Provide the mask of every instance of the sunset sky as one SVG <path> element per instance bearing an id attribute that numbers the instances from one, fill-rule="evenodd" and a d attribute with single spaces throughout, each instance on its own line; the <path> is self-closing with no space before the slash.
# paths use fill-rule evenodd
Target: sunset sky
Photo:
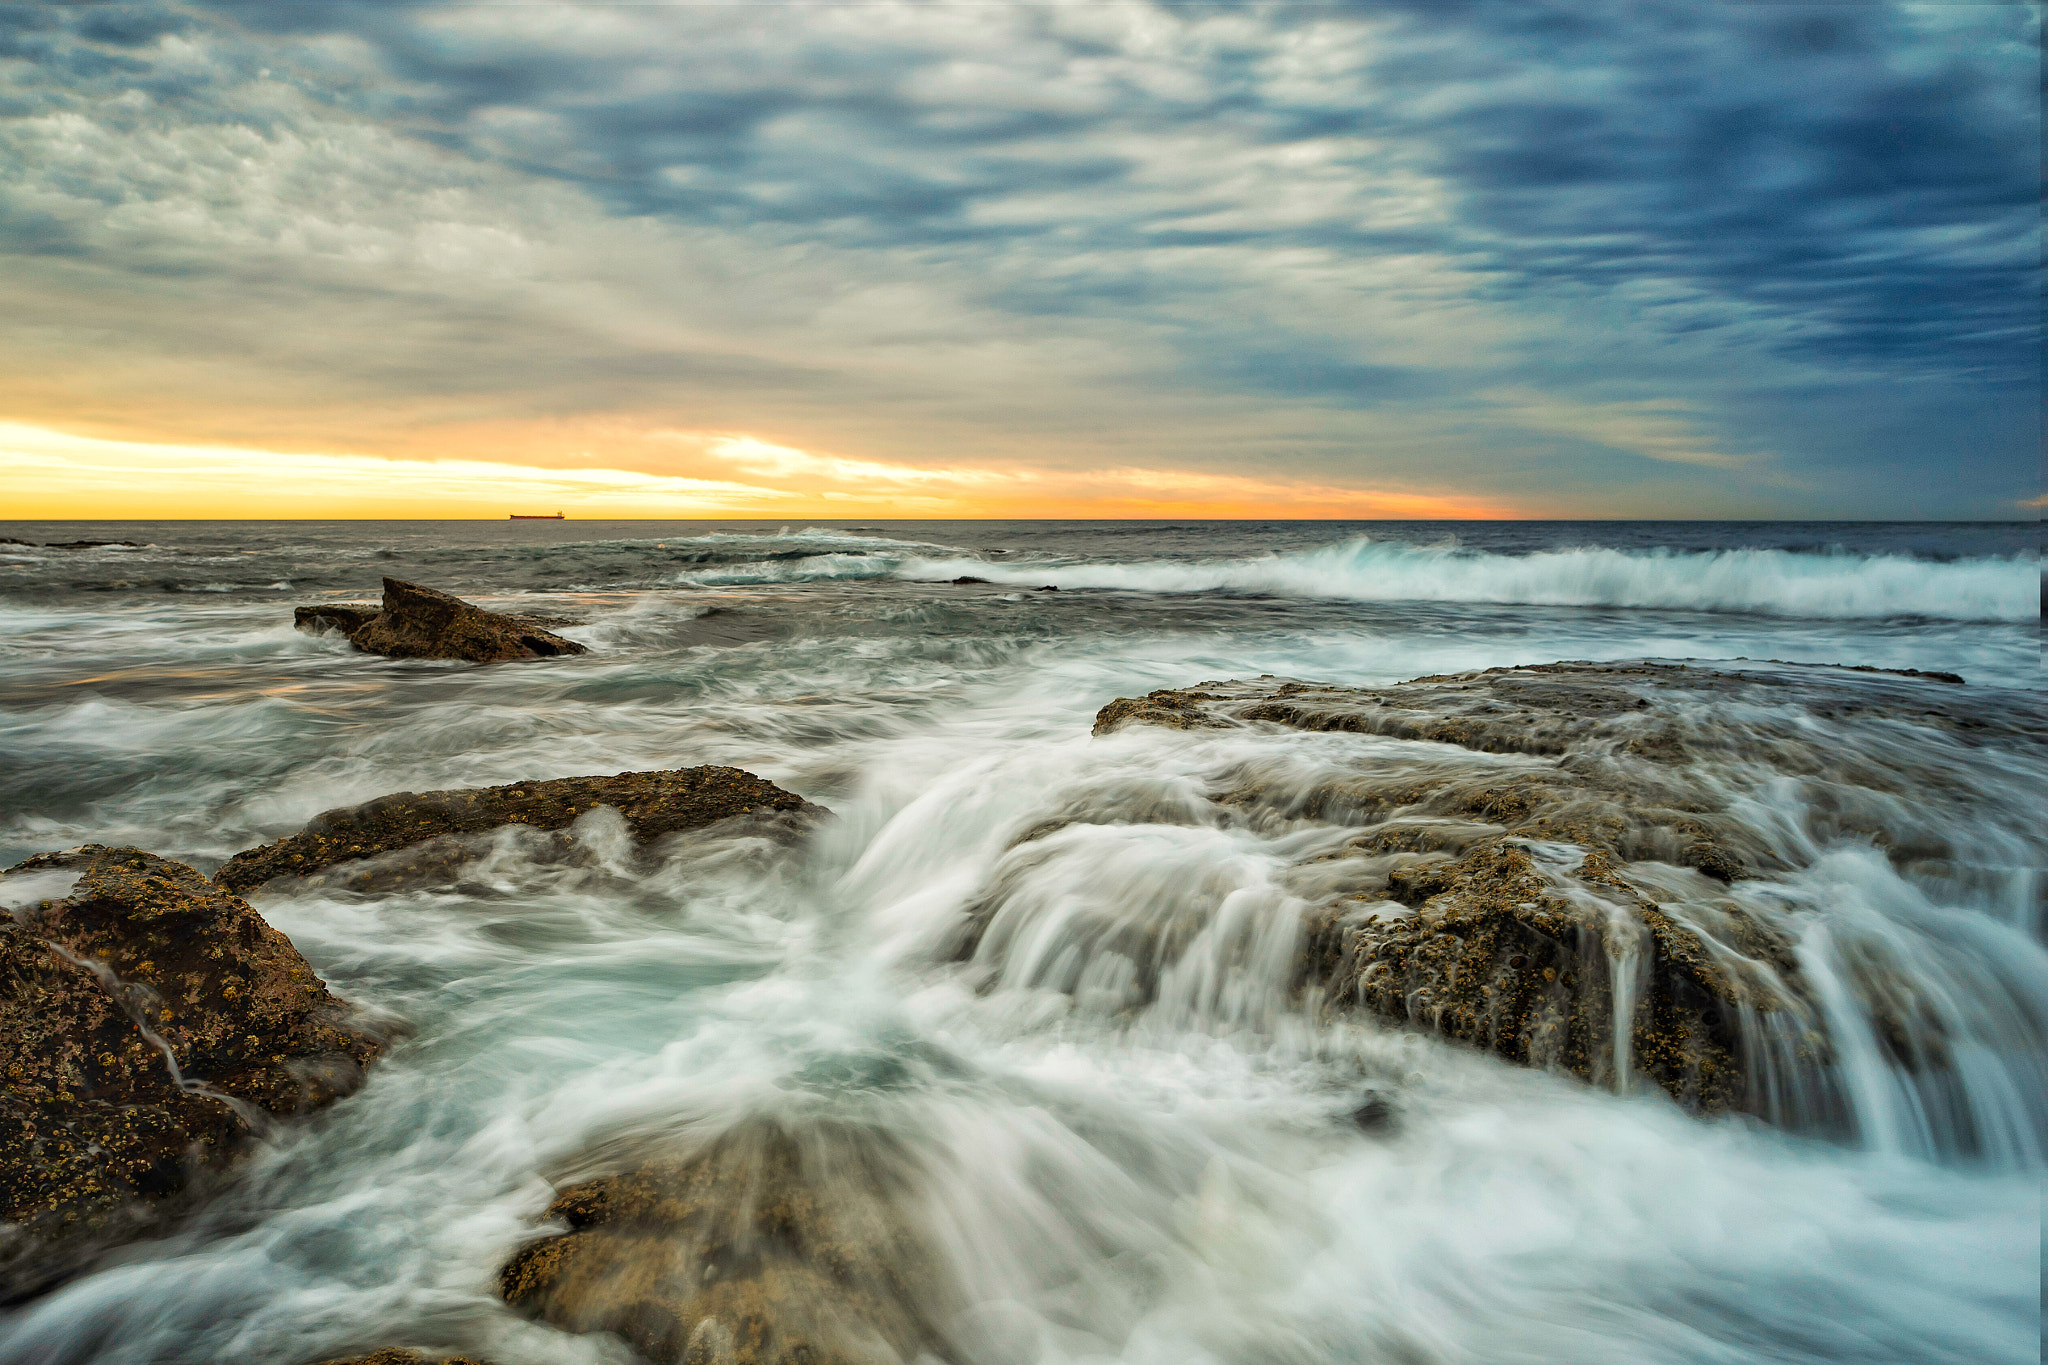
<path id="1" fill-rule="evenodd" d="M 2039 51 L 2034 5 L 1705 5 L 1696 0 L 1338 3 L 457 4 L 252 2 L 0 7 L 0 518 L 613 516 L 2022 517 L 2040 509 Z"/>

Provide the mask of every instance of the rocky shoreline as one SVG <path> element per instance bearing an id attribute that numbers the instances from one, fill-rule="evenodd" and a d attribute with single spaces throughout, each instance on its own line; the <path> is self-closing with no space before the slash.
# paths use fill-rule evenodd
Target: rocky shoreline
<path id="1" fill-rule="evenodd" d="M 1362 1014 L 1603 1086 L 1653 1085 L 1693 1112 L 1763 1111 L 1757 1037 L 1823 1058 L 1831 1044 L 1783 930 L 1744 909 L 1727 889 L 1783 870 L 1783 860 L 1701 773 L 1741 728 L 1746 751 L 1790 775 L 1840 769 L 1874 789 L 1906 780 L 1825 750 L 1793 714 L 1878 716 L 1969 744 L 2048 741 L 2041 717 L 2001 712 L 1951 676 L 1756 663 L 1739 668 L 1649 662 L 1500 668 L 1361 690 L 1262 677 L 1112 700 L 1096 716 L 1097 736 L 1145 726 L 1206 734 L 1259 727 L 1366 736 L 1539 761 L 1515 767 L 1356 768 L 1309 793 L 1246 782 L 1210 794 L 1220 810 L 1355 828 L 1335 862 L 1343 888 L 1305 920 L 1294 986 L 1311 1009 Z M 617 818 L 637 847 L 733 818 L 796 835 L 827 816 L 822 808 L 737 768 L 701 767 L 389 796 L 320 815 L 296 833 L 231 857 L 211 878 L 148 852 L 94 845 L 27 859 L 5 877 L 42 893 L 0 922 L 0 1054 L 10 1058 L 0 1096 L 0 1302 L 24 1299 L 90 1267 L 109 1248 L 164 1227 L 225 1178 L 253 1135 L 348 1096 L 388 1045 L 242 897 L 284 880 L 375 891 L 452 877 L 502 830 L 524 826 L 572 851 L 583 820 Z M 613 1331 L 651 1362 L 836 1362 L 945 1353 L 940 1260 L 903 1213 L 911 1181 L 872 1136 L 753 1121 L 687 1152 L 654 1151 L 558 1189 L 545 1229 L 502 1267 L 498 1290 L 511 1306 L 569 1331 Z M 388 579 L 384 605 L 300 608 L 301 626 L 346 630 L 359 647 L 406 635 L 408 612 L 438 611 L 448 637 L 482 639 L 468 604 Z M 991 910 L 970 911 L 957 956 L 972 962 L 996 952 Z M 425 1365 L 430 1358 L 395 1348 L 331 1365 Z M 1914 1022 L 1903 1015 L 1886 1026 L 1915 1048 Z"/>
<path id="2" fill-rule="evenodd" d="M 1743 668 L 1671 663 L 1563 663 L 1426 677 L 1384 688 L 1354 689 L 1275 679 L 1214 683 L 1112 701 L 1096 717 L 1098 736 L 1135 724 L 1198 732 L 1272 724 L 1306 732 L 1363 734 L 1549 760 L 1535 769 L 1414 775 L 1366 770 L 1320 798 L 1336 811 L 1325 818 L 1362 827 L 1345 849 L 1353 889 L 1311 917 L 1298 965 L 1300 985 L 1333 1011 L 1356 1010 L 1474 1046 L 1507 1060 L 1614 1087 L 1647 1080 L 1696 1113 L 1769 1110 L 1774 1062 L 1825 1068 L 1831 1049 L 1812 982 L 1805 981 L 1785 931 L 1715 888 L 1787 870 L 1770 842 L 1731 811 L 1728 792 L 1702 774 L 1737 751 L 1784 777 L 1839 776 L 1847 799 L 1893 799 L 1909 776 L 1833 750 L 1799 716 L 1883 719 L 1964 743 L 2048 743 L 2048 724 L 1976 696 L 1954 674 L 1741 661 Z M 1878 1001 L 1878 1025 L 1898 1058 L 1918 1067 L 1940 1067 L 1939 1047 L 1906 1001 Z M 1251 807 L 1273 798 L 1259 791 L 1229 791 L 1216 799 Z"/>

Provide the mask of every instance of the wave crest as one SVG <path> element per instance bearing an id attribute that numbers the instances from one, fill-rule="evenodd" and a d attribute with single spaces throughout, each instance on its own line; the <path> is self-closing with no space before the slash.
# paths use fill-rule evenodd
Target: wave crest
<path id="1" fill-rule="evenodd" d="M 2038 616 L 2038 569 L 2031 557 L 1979 558 L 1941 563 L 1898 556 L 1743 549 L 1691 552 L 1581 548 L 1511 555 L 1359 539 L 1303 552 L 1229 561 L 1040 564 L 992 564 L 976 559 L 919 560 L 898 567 L 900 576 L 949 578 L 969 574 L 1002 584 L 1170 592 L 1219 591 L 1369 602 L 1419 601 L 1702 610 L 1819 618 L 1923 617 L 1964 620 L 2025 620 Z"/>

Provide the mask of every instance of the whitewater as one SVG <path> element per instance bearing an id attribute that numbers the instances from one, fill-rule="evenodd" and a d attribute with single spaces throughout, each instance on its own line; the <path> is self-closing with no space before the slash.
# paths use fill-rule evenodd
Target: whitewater
<path id="1" fill-rule="evenodd" d="M 1697 781 L 1749 828 L 1772 870 L 1729 891 L 1680 866 L 1643 862 L 1637 882 L 1701 926 L 1730 898 L 1783 931 L 1838 1060 L 1808 1076 L 1794 1040 L 1772 1105 L 1701 1118 L 1622 1072 L 1590 1084 L 1316 1000 L 1296 976 L 1307 919 L 1349 891 L 1369 785 L 1443 771 L 1503 783 L 1549 770 L 1546 757 L 1365 733 L 1090 726 L 1113 698 L 1261 676 L 1368 689 L 1426 675 L 1562 660 L 1792 661 L 1954 674 L 1986 714 L 2039 712 L 2039 566 L 2032 524 L 574 523 L 1 523 L 0 605 L 0 865 L 87 842 L 136 846 L 207 870 L 330 809 L 393 793 L 720 763 L 759 774 L 832 812 L 798 842 L 716 825 L 636 856 L 612 812 L 585 815 L 572 861 L 507 830 L 449 883 L 387 893 L 312 883 L 251 894 L 335 992 L 388 1024 L 396 1041 L 361 1091 L 304 1123 L 281 1125 L 191 1218 L 0 1314 L 0 1360 L 51 1365 L 318 1361 L 393 1344 L 515 1365 L 633 1362 L 620 1337 L 560 1330 L 507 1308 L 495 1280 L 562 1186 L 637 1154 L 790 1133 L 818 1172 L 878 1171 L 939 1277 L 949 1365 L 1868 1362 L 2016 1365 L 2040 1352 L 2040 1183 L 2048 1163 L 2048 846 L 2040 830 L 2048 754 L 1883 716 L 1688 703 L 1677 719 L 1728 744 Z M 379 659 L 291 627 L 293 605 L 371 600 L 384 574 L 433 585 L 494 608 L 552 614 L 588 656 L 485 667 Z M 1824 758 L 1790 768 L 1743 737 L 1767 731 Z M 1879 993 L 1914 1001 L 1903 1043 Z M 23 905 L 51 888 L 7 879 L 0 902 Z M 1909 1053 L 1934 1042 L 1951 1063 L 1935 1079 Z"/>

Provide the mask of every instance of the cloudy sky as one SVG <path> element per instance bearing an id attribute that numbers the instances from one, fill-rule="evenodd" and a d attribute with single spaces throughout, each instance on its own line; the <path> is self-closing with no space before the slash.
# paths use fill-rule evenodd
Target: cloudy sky
<path id="1" fill-rule="evenodd" d="M 1407 3 L 448 3 L 0 4 L 0 517 L 477 515 L 564 509 L 571 515 L 2031 517 L 2040 496 L 2039 30 L 2033 5 L 1716 4 L 1693 0 L 1417 0 Z"/>

